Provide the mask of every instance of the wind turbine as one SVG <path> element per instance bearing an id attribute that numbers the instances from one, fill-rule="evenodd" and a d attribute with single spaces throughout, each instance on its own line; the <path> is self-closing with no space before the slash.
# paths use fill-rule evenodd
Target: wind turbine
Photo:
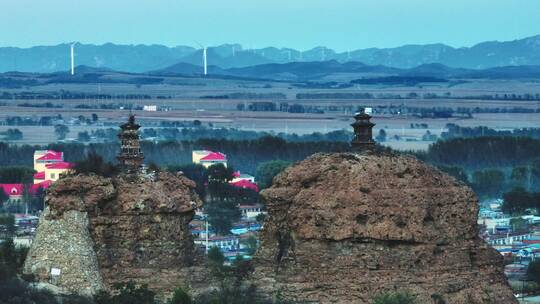
<path id="1" fill-rule="evenodd" d="M 201 43 L 196 42 L 203 50 L 203 68 L 204 74 L 206 77 L 207 73 L 207 47 L 200 44 Z"/>
<path id="2" fill-rule="evenodd" d="M 75 73 L 75 57 L 74 48 L 77 43 L 78 42 L 72 42 L 70 46 L 70 50 L 71 64 L 71 75 L 74 75 Z"/>

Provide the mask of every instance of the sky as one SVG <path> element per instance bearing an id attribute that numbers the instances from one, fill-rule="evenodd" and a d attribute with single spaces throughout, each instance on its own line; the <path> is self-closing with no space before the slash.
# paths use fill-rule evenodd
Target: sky
<path id="1" fill-rule="evenodd" d="M 540 34 L 540 0 L 338 0 L 102 0 L 0 0 L 0 46 L 28 47 L 38 45 L 52 45 L 72 41 L 99 44 L 110 42 L 121 44 L 161 44 L 169 46 L 184 45 L 196 46 L 196 42 L 209 46 L 227 43 L 241 43 L 244 47 L 257 48 L 269 46 L 294 48 L 304 50 L 319 46 L 325 46 L 341 51 L 372 47 L 392 47 L 409 44 L 444 43 L 454 47 L 470 46 L 483 41 L 507 41 Z"/>

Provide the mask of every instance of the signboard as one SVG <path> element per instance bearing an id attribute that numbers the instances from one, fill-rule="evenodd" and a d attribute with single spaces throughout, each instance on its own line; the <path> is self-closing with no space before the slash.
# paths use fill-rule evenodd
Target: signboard
<path id="1" fill-rule="evenodd" d="M 54 276 L 59 276 L 61 273 L 61 269 L 57 268 L 51 268 L 51 275 Z"/>

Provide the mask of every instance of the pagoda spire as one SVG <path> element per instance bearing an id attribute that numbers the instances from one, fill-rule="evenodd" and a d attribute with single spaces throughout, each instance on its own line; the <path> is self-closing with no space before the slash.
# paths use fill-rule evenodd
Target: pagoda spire
<path id="1" fill-rule="evenodd" d="M 354 130 L 354 135 L 353 139 L 351 143 L 353 150 L 359 152 L 373 149 L 375 146 L 375 142 L 372 137 L 372 128 L 376 125 L 370 121 L 371 116 L 365 112 L 365 109 L 360 112 L 355 114 L 355 122 L 351 124 Z"/>
<path id="2" fill-rule="evenodd" d="M 132 113 L 129 116 L 128 122 L 121 125 L 121 131 L 118 135 L 121 142 L 121 150 L 117 157 L 118 160 L 123 171 L 130 173 L 138 171 L 141 167 L 144 160 L 144 155 L 141 151 L 138 130 L 141 127 L 135 121 L 135 117 Z"/>

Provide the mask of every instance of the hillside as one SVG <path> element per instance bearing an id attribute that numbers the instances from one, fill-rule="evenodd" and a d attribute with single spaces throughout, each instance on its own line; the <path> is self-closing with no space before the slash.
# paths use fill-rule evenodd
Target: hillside
<path id="1" fill-rule="evenodd" d="M 268 47 L 257 49 L 246 49 L 238 44 L 226 44 L 208 48 L 208 63 L 223 69 L 247 67 L 257 65 L 296 62 L 317 62 L 334 60 L 342 63 L 350 61 L 362 62 L 370 66 L 382 65 L 387 67 L 408 69 L 422 65 L 436 63 L 455 68 L 484 69 L 505 66 L 530 65 L 540 65 L 540 35 L 517 40 L 501 42 L 495 41 L 480 43 L 470 47 L 455 48 L 444 44 L 408 45 L 392 48 L 370 48 L 340 52 L 321 46 L 302 51 L 289 48 Z M 109 43 L 102 45 L 76 44 L 76 64 L 92 67 L 106 67 L 114 70 L 128 72 L 143 72 L 159 70 L 180 63 L 202 65 L 202 50 L 187 46 L 168 47 L 161 45 L 120 45 Z M 30 48 L 0 47 L 0 72 L 14 71 L 46 73 L 67 70 L 69 66 L 69 43 L 53 46 L 38 46 Z"/>

